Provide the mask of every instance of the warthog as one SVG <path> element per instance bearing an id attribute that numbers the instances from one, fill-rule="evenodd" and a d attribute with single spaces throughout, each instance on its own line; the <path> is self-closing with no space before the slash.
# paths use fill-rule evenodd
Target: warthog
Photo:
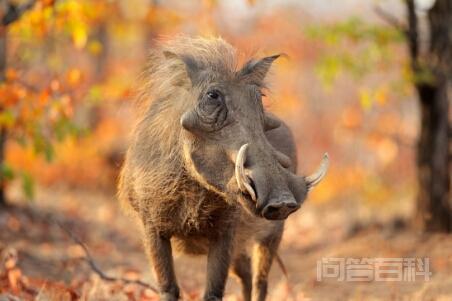
<path id="1" fill-rule="evenodd" d="M 119 200 L 130 204 L 141 220 L 144 228 L 144 245 L 153 265 L 162 300 L 178 300 L 179 292 L 173 265 L 172 248 L 188 254 L 207 254 L 207 279 L 204 300 L 222 300 L 229 268 L 240 280 L 245 300 L 265 300 L 268 274 L 282 236 L 284 220 L 299 208 L 305 199 L 308 191 L 320 181 L 326 172 L 329 159 L 325 156 L 317 172 L 307 177 L 294 175 L 297 163 L 295 144 L 290 130 L 281 120 L 264 110 L 261 97 L 266 74 L 277 55 L 249 61 L 240 68 L 236 68 L 236 54 L 234 48 L 221 39 L 194 39 L 182 37 L 156 46 L 150 56 L 140 99 L 142 115 L 135 127 L 120 178 Z"/>

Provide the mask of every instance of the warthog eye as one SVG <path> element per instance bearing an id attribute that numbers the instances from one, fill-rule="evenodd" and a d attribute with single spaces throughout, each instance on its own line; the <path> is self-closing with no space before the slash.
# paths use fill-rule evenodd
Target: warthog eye
<path id="1" fill-rule="evenodd" d="M 202 107 L 205 112 L 210 115 L 211 114 L 215 115 L 215 116 L 209 116 L 210 118 L 214 117 L 216 118 L 216 114 L 217 115 L 221 109 L 221 108 L 224 103 L 223 99 L 223 95 L 217 90 L 209 90 L 205 95 L 204 100 L 201 104 Z"/>
<path id="2" fill-rule="evenodd" d="M 206 92 L 202 97 L 196 109 L 201 122 L 206 125 L 205 131 L 214 131 L 219 129 L 224 126 L 224 123 L 227 117 L 227 108 L 225 102 L 224 96 L 219 90 L 215 89 L 211 89 Z"/>
<path id="3" fill-rule="evenodd" d="M 219 98 L 220 97 L 220 93 L 218 91 L 215 90 L 207 92 L 207 96 L 211 99 L 214 99 L 215 100 Z"/>

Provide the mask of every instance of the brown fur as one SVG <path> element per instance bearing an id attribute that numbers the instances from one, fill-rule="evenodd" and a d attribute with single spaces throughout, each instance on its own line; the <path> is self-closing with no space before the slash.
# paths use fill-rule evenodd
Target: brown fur
<path id="1" fill-rule="evenodd" d="M 131 142 L 120 177 L 118 193 L 120 201 L 131 206 L 144 225 L 145 247 L 154 266 L 161 291 L 161 300 L 177 300 L 179 293 L 173 268 L 171 253 L 172 247 L 179 251 L 190 254 L 208 254 L 208 281 L 204 300 L 218 300 L 222 298 L 227 269 L 231 265 L 233 271 L 241 279 L 245 300 L 265 300 L 268 273 L 282 235 L 283 221 L 270 221 L 251 215 L 240 206 L 236 196 L 213 185 L 202 176 L 187 158 L 189 152 L 201 142 L 195 139 L 187 144 L 187 133 L 180 127 L 181 114 L 195 106 L 197 100 L 191 96 L 203 87 L 192 87 L 185 66 L 177 57 L 185 55 L 196 57 L 199 63 L 213 70 L 211 77 L 221 73 L 222 80 L 233 80 L 236 75 L 236 51 L 222 39 L 192 39 L 182 37 L 160 45 L 149 55 L 149 65 L 144 74 L 141 92 L 138 98 L 140 114 L 138 122 L 134 129 Z M 290 131 L 284 126 L 266 133 L 268 141 L 292 159 L 293 163 L 290 169 L 294 171 L 296 167 L 295 150 Z M 232 179 L 230 185 L 236 185 Z M 173 58 L 169 53 L 176 54 Z"/>

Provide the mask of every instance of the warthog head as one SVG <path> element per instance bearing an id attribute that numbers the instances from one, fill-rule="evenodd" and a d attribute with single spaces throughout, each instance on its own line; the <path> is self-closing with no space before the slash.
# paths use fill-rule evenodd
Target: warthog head
<path id="1" fill-rule="evenodd" d="M 279 55 L 272 56 L 250 61 L 238 69 L 224 67 L 225 64 L 211 64 L 207 59 L 168 51 L 164 53 L 167 59 L 178 60 L 183 63 L 190 82 L 184 107 L 180 113 L 181 139 L 184 161 L 188 171 L 205 187 L 231 199 L 236 199 L 252 213 L 270 220 L 283 219 L 300 207 L 310 189 L 320 182 L 327 170 L 328 158 L 324 158 L 317 172 L 309 176 L 297 176 L 287 168 L 290 164 L 290 158 L 275 149 L 266 138 L 265 132 L 280 126 L 279 121 L 265 113 L 262 102 L 263 81 L 272 63 Z"/>

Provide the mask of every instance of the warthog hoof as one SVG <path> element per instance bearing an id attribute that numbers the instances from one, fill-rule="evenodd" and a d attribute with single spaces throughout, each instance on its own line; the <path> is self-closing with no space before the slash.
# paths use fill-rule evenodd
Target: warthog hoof
<path id="1" fill-rule="evenodd" d="M 175 301 L 179 300 L 178 296 L 175 295 L 171 293 L 161 293 L 160 296 L 160 300 L 163 301 Z"/>
<path id="2" fill-rule="evenodd" d="M 222 299 L 222 298 L 215 296 L 205 296 L 203 299 L 203 301 L 221 301 Z"/>

